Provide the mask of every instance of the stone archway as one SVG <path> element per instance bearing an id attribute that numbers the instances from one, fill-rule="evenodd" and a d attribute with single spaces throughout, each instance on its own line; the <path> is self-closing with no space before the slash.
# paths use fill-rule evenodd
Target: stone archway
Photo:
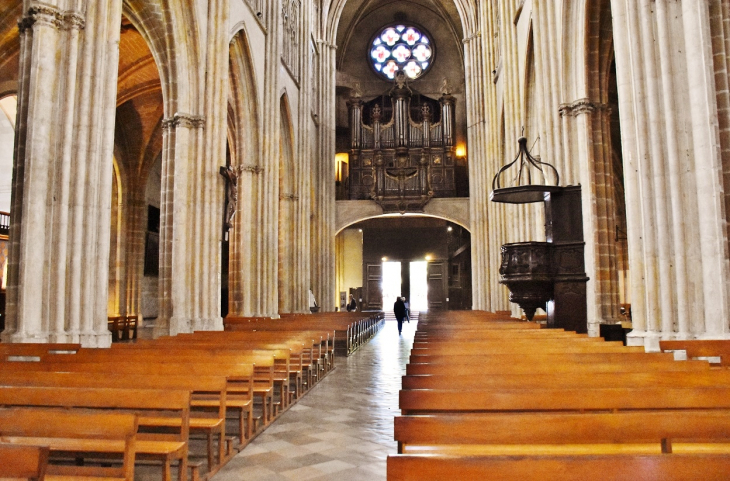
<path id="1" fill-rule="evenodd" d="M 229 306 L 229 315 L 248 316 L 260 315 L 263 311 L 261 303 L 265 287 L 259 274 L 257 265 L 262 257 L 259 227 L 262 223 L 263 206 L 262 197 L 262 177 L 263 167 L 260 162 L 259 133 L 260 129 L 255 77 L 252 62 L 249 42 L 245 29 L 240 29 L 234 35 L 229 46 L 230 85 L 228 95 L 228 143 L 230 147 L 230 163 L 238 172 L 238 203 L 240 207 L 234 216 L 233 227 L 229 232 L 229 274 L 228 278 Z"/>

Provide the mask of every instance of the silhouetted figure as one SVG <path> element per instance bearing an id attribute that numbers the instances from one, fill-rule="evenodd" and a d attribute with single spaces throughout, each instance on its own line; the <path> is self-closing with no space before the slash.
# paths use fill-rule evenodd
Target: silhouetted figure
<path id="1" fill-rule="evenodd" d="M 394 304 L 393 311 L 398 323 L 398 331 L 400 336 L 402 329 L 402 323 L 406 316 L 406 307 L 402 297 L 398 297 Z"/>
<path id="2" fill-rule="evenodd" d="M 357 305 L 356 300 L 355 300 L 353 295 L 351 293 L 350 297 L 350 301 L 348 305 L 347 306 L 347 311 L 349 312 L 358 310 L 357 309 Z"/>

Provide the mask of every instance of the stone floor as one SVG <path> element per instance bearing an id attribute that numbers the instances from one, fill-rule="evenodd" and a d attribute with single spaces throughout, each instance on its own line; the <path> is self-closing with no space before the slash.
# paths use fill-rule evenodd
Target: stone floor
<path id="1" fill-rule="evenodd" d="M 252 480 L 260 481 L 317 480 L 377 481 L 386 479 L 386 455 L 396 453 L 396 444 L 393 438 L 393 417 L 398 414 L 398 394 L 411 346 L 417 322 L 413 321 L 404 325 L 403 334 L 398 336 L 396 322 L 386 322 L 384 328 L 368 343 L 349 358 L 340 357 L 336 361 L 336 369 L 332 372 L 237 455 L 213 477 L 213 481 L 229 481 Z"/>

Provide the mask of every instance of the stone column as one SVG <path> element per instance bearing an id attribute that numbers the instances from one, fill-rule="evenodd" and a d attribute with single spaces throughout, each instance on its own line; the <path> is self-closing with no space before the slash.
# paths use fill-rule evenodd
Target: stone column
<path id="1" fill-rule="evenodd" d="M 662 2 L 614 0 L 612 6 L 620 107 L 626 195 L 633 329 L 628 341 L 656 351 L 659 339 L 703 337 L 728 337 L 728 257 L 723 205 L 719 132 L 708 6 L 706 2 Z"/>
<path id="2" fill-rule="evenodd" d="M 314 194 L 311 214 L 312 290 L 323 312 L 333 311 L 338 302 L 335 280 L 335 177 L 334 173 L 335 161 L 335 125 L 336 45 L 323 40 L 319 40 L 321 66 L 320 93 L 320 111 L 322 115 L 319 132 L 319 140 L 320 151 L 317 160 L 317 168 L 313 169 L 312 180 Z"/>
<path id="3" fill-rule="evenodd" d="M 262 284 L 262 301 L 260 314 L 266 316 L 276 316 L 278 312 L 278 226 L 280 140 L 281 132 L 280 85 L 279 78 L 281 66 L 281 0 L 266 2 L 264 15 L 267 32 L 265 46 L 265 58 L 264 77 L 266 81 L 263 98 L 262 113 L 262 159 L 264 170 L 261 175 L 262 188 L 259 202 L 262 208 L 262 221 L 259 227 L 258 235 L 262 240 L 261 262 L 259 274 Z"/>
<path id="4" fill-rule="evenodd" d="M 19 26 L 21 44 L 16 141 L 12 195 L 13 223 L 10 234 L 6 329 L 2 336 L 3 342 L 80 342 L 85 346 L 109 346 L 111 338 L 107 328 L 107 309 L 113 137 L 121 0 L 77 2 L 75 10 L 64 10 L 65 2 L 49 1 L 42 5 L 29 3 Z"/>
<path id="5" fill-rule="evenodd" d="M 224 180 L 219 174 L 219 166 L 225 164 L 226 153 L 229 63 L 228 30 L 229 0 L 208 0 L 206 50 L 205 87 L 203 106 L 206 121 L 202 141 L 198 146 L 192 172 L 193 223 L 189 226 L 192 236 L 189 253 L 193 254 L 193 264 L 190 294 L 193 302 L 192 309 L 191 330 L 222 330 L 221 305 L 221 266 L 222 220 L 224 189 Z"/>
<path id="6" fill-rule="evenodd" d="M 464 103 L 467 110 L 467 126 L 475 126 L 467 129 L 467 138 L 469 157 L 470 222 L 471 226 L 472 254 L 472 296 L 474 309 L 486 309 L 489 304 L 490 294 L 487 289 L 487 285 L 489 257 L 489 239 L 487 235 L 487 207 L 484 202 L 477 202 L 476 199 L 483 195 L 488 195 L 487 187 L 483 180 L 483 174 L 486 169 L 487 156 L 485 151 L 486 147 L 483 138 L 485 129 L 482 102 L 476 101 L 482 88 L 480 71 L 482 67 L 480 58 L 481 38 L 471 33 L 472 36 L 463 39 L 464 47 L 466 98 Z"/>
<path id="7" fill-rule="evenodd" d="M 196 281 L 192 278 L 191 252 L 202 247 L 197 245 L 193 246 L 189 241 L 190 231 L 196 226 L 192 190 L 194 183 L 192 177 L 198 150 L 197 145 L 202 142 L 202 131 L 206 121 L 203 117 L 179 113 L 172 117 L 163 120 L 163 132 L 160 231 L 160 264 L 159 268 L 160 300 L 159 313 L 153 332 L 155 337 L 163 335 L 175 335 L 179 333 L 191 332 L 194 313 L 191 284 Z"/>
<path id="8" fill-rule="evenodd" d="M 704 332 L 696 332 L 697 337 L 720 338 L 730 338 L 730 308 L 729 304 L 730 274 L 730 265 L 728 261 L 728 242 L 722 193 L 721 163 L 717 100 L 715 89 L 713 55 L 708 2 L 682 2 L 682 14 L 686 48 L 690 111 L 698 210 L 699 249 L 702 259 L 701 281 L 703 286 L 704 306 Z"/>
<path id="9" fill-rule="evenodd" d="M 583 98 L 560 106 L 560 114 L 563 119 L 564 128 L 574 140 L 571 144 L 573 148 L 569 155 L 579 164 L 580 183 L 583 187 L 582 200 L 583 228 L 585 243 L 585 269 L 589 280 L 586 286 L 588 334 L 592 336 L 598 336 L 600 323 L 614 323 L 618 316 L 618 280 L 616 268 L 611 264 L 615 254 L 615 246 L 609 236 L 613 231 L 615 224 L 613 186 L 610 180 L 611 171 L 609 110 L 606 105 Z"/>

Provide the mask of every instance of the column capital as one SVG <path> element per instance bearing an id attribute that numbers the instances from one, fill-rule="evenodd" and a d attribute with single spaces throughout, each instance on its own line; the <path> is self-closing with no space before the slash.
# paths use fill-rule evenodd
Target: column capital
<path id="1" fill-rule="evenodd" d="M 240 167 L 241 171 L 251 172 L 251 173 L 255 174 L 259 174 L 263 172 L 264 172 L 264 168 L 258 165 L 253 164 L 249 164 L 247 165 L 243 165 Z"/>
<path id="2" fill-rule="evenodd" d="M 163 130 L 167 130 L 178 127 L 189 128 L 187 129 L 198 128 L 202 128 L 205 126 L 206 120 L 204 116 L 196 116 L 191 114 L 181 113 L 177 113 L 172 117 L 166 118 L 162 120 L 162 126 Z"/>
<path id="3" fill-rule="evenodd" d="M 564 103 L 559 106 L 559 112 L 561 117 L 570 116 L 577 116 L 583 114 L 592 113 L 596 111 L 610 113 L 611 109 L 609 105 L 598 102 L 594 102 L 587 98 L 582 98 L 569 103 Z"/>
<path id="4" fill-rule="evenodd" d="M 49 5 L 35 5 L 30 7 L 24 17 L 17 23 L 21 34 L 36 24 L 47 26 L 60 30 L 69 30 L 73 29 L 80 30 L 85 28 L 85 19 L 83 15 L 74 11 L 65 11 Z"/>

